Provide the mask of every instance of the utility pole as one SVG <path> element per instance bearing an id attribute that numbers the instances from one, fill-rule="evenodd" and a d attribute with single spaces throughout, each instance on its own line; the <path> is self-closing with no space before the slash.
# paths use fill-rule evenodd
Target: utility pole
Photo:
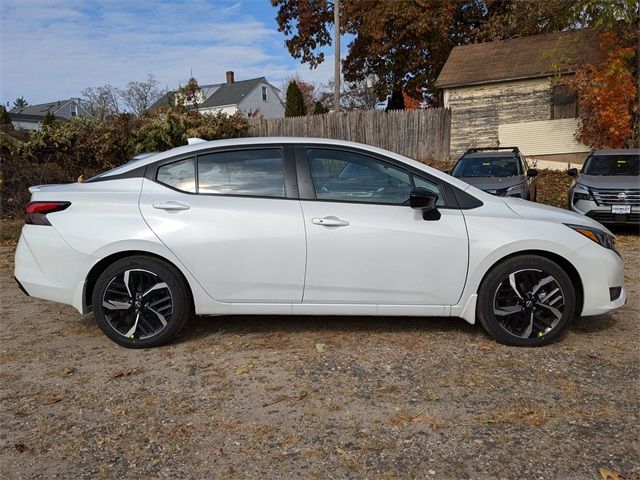
<path id="1" fill-rule="evenodd" d="M 335 52 L 334 56 L 335 58 L 334 73 L 334 111 L 336 112 L 340 111 L 340 54 L 340 0 L 334 0 L 334 30 L 335 28 L 334 37 Z"/>

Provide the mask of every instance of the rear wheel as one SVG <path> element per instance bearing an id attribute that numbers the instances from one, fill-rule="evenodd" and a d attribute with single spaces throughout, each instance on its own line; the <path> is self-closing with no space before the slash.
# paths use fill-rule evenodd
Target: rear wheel
<path id="1" fill-rule="evenodd" d="M 143 256 L 133 256 L 116 261 L 101 274 L 96 283 L 92 297 L 92 307 L 99 326 L 110 339 L 123 346 L 130 348 L 141 348 L 158 346 L 167 343 L 180 331 L 190 316 L 191 304 L 187 286 L 181 275 L 172 265 L 157 259 Z"/>
<path id="2" fill-rule="evenodd" d="M 497 266 L 487 275 L 480 288 L 478 299 L 478 319 L 487 332 L 500 343 L 519 346 L 542 346 L 550 343 L 559 337 L 566 329 L 576 310 L 576 296 L 574 287 L 569 277 L 561 267 L 547 258 L 535 255 L 525 255 L 508 259 Z"/>

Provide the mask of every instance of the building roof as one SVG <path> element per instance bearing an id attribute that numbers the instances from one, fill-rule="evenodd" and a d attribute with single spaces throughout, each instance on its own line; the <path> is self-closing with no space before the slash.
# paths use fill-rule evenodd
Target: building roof
<path id="1" fill-rule="evenodd" d="M 212 95 L 205 99 L 203 103 L 199 105 L 199 108 L 207 107 L 212 108 L 238 104 L 252 91 L 262 82 L 269 83 L 264 76 L 258 78 L 236 81 L 232 83 L 225 83 L 202 85 L 200 87 L 202 91 L 215 89 Z M 170 94 L 174 92 L 169 92 L 160 98 L 151 108 L 152 110 L 168 104 Z"/>
<path id="2" fill-rule="evenodd" d="M 598 57 L 597 45 L 601 42 L 596 32 L 589 29 L 577 30 L 537 35 L 492 42 L 481 43 L 454 47 L 449 56 L 435 83 L 436 88 L 448 88 L 469 85 L 474 85 L 521 79 L 551 76 L 557 74 L 574 73 L 582 64 L 595 62 Z"/>
<path id="3" fill-rule="evenodd" d="M 34 115 L 38 116 L 43 117 L 50 111 L 53 113 L 68 103 L 74 101 L 74 99 L 67 99 L 65 100 L 60 100 L 39 104 L 33 105 L 29 105 L 25 107 L 19 108 L 13 108 L 9 113 L 16 113 L 30 115 Z"/>

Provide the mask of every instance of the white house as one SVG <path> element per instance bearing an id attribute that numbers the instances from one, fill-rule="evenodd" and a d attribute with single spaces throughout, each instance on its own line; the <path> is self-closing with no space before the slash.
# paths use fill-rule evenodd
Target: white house
<path id="1" fill-rule="evenodd" d="M 278 89 L 269 83 L 266 78 L 262 77 L 239 81 L 235 81 L 234 71 L 227 71 L 226 76 L 226 82 L 220 84 L 200 85 L 201 92 L 196 100 L 198 110 L 202 113 L 209 114 L 223 113 L 231 115 L 239 111 L 246 115 L 257 115 L 266 118 L 277 118 L 284 117 L 284 105 L 279 95 Z M 152 110 L 168 104 L 177 92 L 170 92 L 158 100 L 151 108 Z"/>
<path id="2" fill-rule="evenodd" d="M 571 77 L 580 66 L 597 60 L 598 35 L 593 31 L 585 29 L 454 47 L 434 85 L 442 91 L 444 106 L 451 109 L 451 127 L 450 150 L 452 156 L 461 155 L 468 147 L 493 146 L 516 146 L 528 157 L 548 166 L 582 162 L 590 149 L 575 139 L 579 118 L 579 106 L 575 97 L 566 85 L 566 79 Z"/>

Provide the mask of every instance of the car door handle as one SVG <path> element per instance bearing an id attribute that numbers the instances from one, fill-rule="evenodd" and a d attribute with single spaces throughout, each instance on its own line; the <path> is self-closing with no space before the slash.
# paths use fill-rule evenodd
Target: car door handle
<path id="1" fill-rule="evenodd" d="M 316 225 L 329 226 L 348 226 L 350 223 L 347 221 L 334 216 L 327 216 L 322 218 L 312 218 L 312 223 Z"/>
<path id="2" fill-rule="evenodd" d="M 161 209 L 167 211 L 172 211 L 187 210 L 191 208 L 189 204 L 183 202 L 177 201 L 165 201 L 167 202 L 155 203 L 152 204 L 153 208 L 157 209 Z"/>

